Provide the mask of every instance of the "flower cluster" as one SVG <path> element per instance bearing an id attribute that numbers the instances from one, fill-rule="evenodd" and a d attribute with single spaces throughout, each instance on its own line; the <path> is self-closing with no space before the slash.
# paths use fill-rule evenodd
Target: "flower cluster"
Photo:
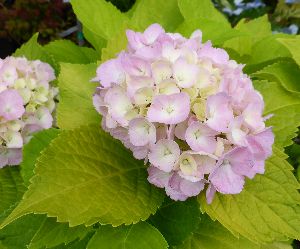
<path id="1" fill-rule="evenodd" d="M 22 159 L 22 148 L 30 139 L 33 133 L 41 130 L 51 128 L 53 121 L 52 113 L 55 108 L 55 103 L 54 99 L 58 92 L 57 88 L 51 86 L 49 83 L 55 79 L 54 71 L 51 66 L 38 60 L 33 61 L 29 61 L 25 58 L 8 57 L 3 60 L 0 59 L 0 167 L 7 165 L 16 165 L 20 163 Z"/>
<path id="2" fill-rule="evenodd" d="M 103 116 L 102 127 L 131 150 L 136 158 L 150 161 L 148 181 L 157 186 L 164 189 L 173 200 L 184 200 L 191 196 L 196 196 L 208 185 L 206 193 L 208 202 L 211 202 L 216 191 L 225 194 L 236 194 L 242 191 L 246 177 L 253 178 L 257 173 L 264 174 L 264 161 L 271 155 L 274 138 L 271 128 L 266 128 L 262 115 L 264 104 L 262 97 L 253 87 L 251 80 L 242 71 L 243 66 L 230 59 L 226 51 L 213 47 L 210 42 L 202 43 L 202 33 L 197 29 L 188 40 L 177 33 L 166 33 L 160 25 L 154 24 L 141 33 L 128 30 L 126 34 L 129 42 L 127 51 L 120 52 L 117 57 L 101 64 L 97 70 L 97 77 L 92 80 L 100 82 L 93 99 L 95 108 Z"/>

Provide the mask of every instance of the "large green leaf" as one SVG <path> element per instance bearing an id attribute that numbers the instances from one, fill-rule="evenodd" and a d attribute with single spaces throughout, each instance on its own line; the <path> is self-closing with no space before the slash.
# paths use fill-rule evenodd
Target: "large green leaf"
<path id="1" fill-rule="evenodd" d="M 120 28 L 124 26 L 124 22 L 128 20 L 127 16 L 123 14 L 114 6 L 111 3 L 104 0 L 72 0 L 71 3 L 74 11 L 76 15 L 86 28 L 97 35 L 107 39 L 116 34 Z"/>
<path id="2" fill-rule="evenodd" d="M 280 39 L 276 39 L 281 43 L 289 50 L 292 55 L 293 59 L 300 65 L 300 39 L 290 39 L 278 38 Z"/>
<path id="3" fill-rule="evenodd" d="M 57 246 L 50 249 L 82 249 L 87 248 L 87 244 L 88 244 L 95 231 L 92 231 L 86 235 L 83 239 L 78 239 L 66 245 L 61 245 Z M 285 248 L 277 248 L 280 249 L 287 249 Z M 270 247 L 269 249 L 271 249 Z"/>
<path id="4" fill-rule="evenodd" d="M 44 215 L 27 215 L 12 223 L 8 226 L 0 230 L 0 248 L 7 249 L 26 249 L 31 240 L 46 218 Z"/>
<path id="5" fill-rule="evenodd" d="M 36 175 L 31 179 L 32 183 L 18 206 L 1 226 L 5 226 L 17 218 L 28 213 L 46 213 L 52 217 L 57 217 L 59 222 L 69 222 L 71 226 L 82 224 L 90 225 L 97 222 L 104 224 L 118 225 L 136 223 L 147 218 L 156 211 L 163 201 L 164 195 L 162 191 L 149 184 L 147 180 L 147 174 L 143 162 L 134 159 L 130 152 L 118 141 L 114 139 L 108 134 L 100 130 L 99 126 L 85 126 L 81 128 L 63 132 L 44 150 L 36 165 L 35 171 Z"/>
<path id="6" fill-rule="evenodd" d="M 24 186 L 22 178 L 20 174 L 20 170 L 18 166 L 12 167 L 8 166 L 1 169 L 0 170 L 0 201 L 1 199 L 0 206 L 0 219 L 3 219 L 8 213 L 11 207 L 13 207 L 15 203 L 19 201 L 25 191 L 25 186 Z"/>
<path id="7" fill-rule="evenodd" d="M 25 145 L 23 149 L 23 160 L 21 166 L 21 174 L 23 178 L 24 182 L 25 185 L 28 186 L 30 182 L 29 183 L 30 178 L 34 175 L 34 169 L 36 161 L 36 160 L 39 156 L 42 150 L 49 145 L 52 140 L 53 139 L 58 135 L 60 131 L 57 129 L 52 128 L 50 129 L 41 131 L 41 132 L 35 134 L 28 144 Z"/>
<path id="8" fill-rule="evenodd" d="M 93 229 L 90 227 L 86 227 L 82 225 L 69 228 L 71 227 L 66 223 L 58 223 L 55 218 L 48 218 L 44 220 L 44 221 L 36 232 L 28 246 L 28 249 L 38 249 L 46 247 L 47 248 L 51 248 L 60 245 L 66 245 L 75 240 L 78 239 L 80 240 L 84 238 L 88 232 Z"/>
<path id="9" fill-rule="evenodd" d="M 92 83 L 90 80 L 96 76 L 96 64 L 86 64 L 88 65 L 75 64 L 61 63 L 61 70 L 58 81 L 59 81 L 60 95 L 59 103 L 57 109 L 57 120 L 58 126 L 62 129 L 72 129 L 86 124 L 93 123 L 100 123 L 100 115 L 96 111 L 93 105 L 92 100 L 92 96 L 96 89 L 97 83 Z"/>
<path id="10" fill-rule="evenodd" d="M 213 20 L 217 22 L 223 23 L 230 27 L 230 24 L 224 15 L 215 8 L 212 1 L 210 0 L 200 0 L 202 1 L 196 0 L 178 0 L 178 4 L 181 12 L 185 19 L 188 20 L 196 19 L 200 18 L 204 18 Z"/>
<path id="11" fill-rule="evenodd" d="M 18 57 L 24 56 L 29 60 L 40 60 L 44 62 L 49 63 L 56 71 L 58 70 L 58 66 L 54 60 L 47 52 L 44 47 L 41 46 L 38 42 L 38 33 L 37 33 L 33 35 L 29 41 L 25 43 L 18 49 L 17 48 L 16 52 L 12 55 Z"/>
<path id="12" fill-rule="evenodd" d="M 298 190 L 299 184 L 291 171 L 292 167 L 285 160 L 287 156 L 274 146 L 272 157 L 266 161 L 266 172 L 262 175 L 257 175 L 254 179 L 246 181 L 246 185 L 241 193 L 236 195 L 228 195 L 216 194 L 212 204 L 207 204 L 204 195 L 200 195 L 201 208 L 206 212 L 214 219 L 216 219 L 228 229 L 234 233 L 239 234 L 253 241 L 267 243 L 276 240 L 284 240 L 288 237 L 300 239 L 300 196 Z"/>
<path id="13" fill-rule="evenodd" d="M 83 30 L 84 38 L 96 49 L 98 57 L 96 58 L 100 57 L 102 48 L 104 48 L 106 44 L 106 40 L 100 36 L 92 32 L 84 26 L 83 25 Z"/>
<path id="14" fill-rule="evenodd" d="M 235 27 L 235 29 L 239 30 L 252 37 L 253 42 L 255 42 L 263 38 L 264 37 L 272 35 L 271 25 L 269 21 L 268 22 L 268 17 L 269 16 L 265 15 L 254 19 L 249 21 L 249 20 L 242 19 Z"/>
<path id="15" fill-rule="evenodd" d="M 300 70 L 299 66 L 295 63 L 291 62 L 279 62 L 270 65 L 257 72 L 253 74 L 253 76 L 270 81 L 273 81 L 278 82 L 287 90 L 293 92 L 300 93 L 300 85 L 299 81 L 300 77 Z"/>
<path id="16" fill-rule="evenodd" d="M 300 126 L 300 99 L 299 94 L 295 94 L 288 91 L 282 87 L 280 83 L 276 82 L 260 81 L 254 81 L 254 86 L 263 96 L 265 104 L 265 108 L 264 115 L 273 114 L 274 116 L 267 121 L 267 126 L 273 126 L 273 130 L 275 134 L 275 144 L 280 147 L 285 147 L 290 145 L 294 142 L 292 140 L 296 135 L 298 128 L 296 127 Z"/>
<path id="17" fill-rule="evenodd" d="M 263 38 L 272 34 L 271 30 L 271 26 L 266 15 L 249 21 L 247 21 L 243 19 L 235 26 L 234 30 L 237 30 L 243 33 L 243 35 L 235 37 L 226 41 L 223 45 L 223 47 L 229 49 L 227 48 L 232 49 L 237 52 L 240 56 L 247 55 L 251 55 L 252 51 L 252 47 L 254 43 L 262 39 Z"/>
<path id="18" fill-rule="evenodd" d="M 168 31 L 174 31 L 177 26 L 184 20 L 180 12 L 178 7 L 177 0 L 158 1 L 156 0 L 140 0 L 137 4 L 130 23 L 130 26 L 136 28 L 141 31 L 142 31 L 150 25 L 154 23 L 158 23 L 164 27 Z"/>
<path id="19" fill-rule="evenodd" d="M 99 57 L 96 51 L 90 48 L 84 47 L 80 47 L 68 40 L 57 40 L 52 42 L 51 42 L 44 47 L 46 51 L 54 57 L 57 62 L 63 62 L 74 63 L 87 64 L 92 62 L 96 62 Z"/>
<path id="20" fill-rule="evenodd" d="M 4 247 L 10 249 L 25 249 L 29 248 L 32 249 L 51 248 L 56 246 L 60 246 L 67 245 L 73 241 L 82 239 L 93 229 L 87 228 L 83 225 L 70 228 L 67 223 L 57 223 L 55 218 L 48 218 L 44 215 L 37 215 L 29 214 L 18 219 L 13 222 L 4 228 L 0 230 L 0 248 Z"/>
<path id="21" fill-rule="evenodd" d="M 175 202 L 167 198 L 161 208 L 157 211 L 155 215 L 150 218 L 150 222 L 162 233 L 170 245 L 174 245 L 179 244 L 184 240 L 198 227 L 200 220 L 200 212 L 198 204 L 195 198 L 191 198 L 184 202 Z"/>
<path id="22" fill-rule="evenodd" d="M 164 238 L 159 231 L 146 222 L 141 222 L 134 225 L 126 226 L 122 226 L 115 228 L 111 226 L 101 226 L 92 238 L 88 244 L 87 249 L 143 249 L 167 249 L 168 245 Z"/>
<path id="23" fill-rule="evenodd" d="M 107 41 L 107 45 L 106 47 L 102 49 L 101 61 L 103 62 L 109 59 L 114 58 L 123 50 L 125 50 L 127 46 L 127 38 L 125 34 L 125 29 L 121 29 L 116 35 Z"/>
<path id="24" fill-rule="evenodd" d="M 203 38 L 202 36 L 203 41 L 206 41 L 211 40 L 214 45 L 220 45 L 224 43 L 225 41 L 238 36 L 238 37 L 243 35 L 243 33 L 237 30 L 233 29 L 224 22 L 219 22 L 215 20 L 210 20 L 212 19 L 197 17 L 199 18 L 194 19 L 190 19 L 186 20 L 178 27 L 177 31 L 187 37 L 189 37 L 196 29 L 200 29 L 202 32 Z"/>
<path id="25" fill-rule="evenodd" d="M 207 215 L 203 215 L 198 229 L 187 239 L 183 243 L 183 244 L 174 248 L 179 249 L 292 249 L 292 246 L 287 243 L 277 242 L 272 244 L 260 245 L 254 243 L 240 236 L 239 239 L 232 234 L 217 221 L 212 221 Z"/>
<path id="26" fill-rule="evenodd" d="M 213 221 L 206 215 L 201 215 L 201 221 L 199 227 L 189 238 L 184 241 L 182 245 L 176 246 L 176 249 L 260 249 L 260 246 L 242 237 L 238 238 L 233 235 L 218 222 L 217 221 Z"/>
<path id="27" fill-rule="evenodd" d="M 283 34 L 272 34 L 274 35 L 267 36 L 253 44 L 251 52 L 251 57 L 247 62 L 247 64 L 245 68 L 245 72 L 250 73 L 254 72 L 261 69 L 263 67 L 271 64 L 276 61 L 288 58 L 291 58 L 291 54 L 288 49 L 277 40 L 277 38 L 286 36 Z"/>

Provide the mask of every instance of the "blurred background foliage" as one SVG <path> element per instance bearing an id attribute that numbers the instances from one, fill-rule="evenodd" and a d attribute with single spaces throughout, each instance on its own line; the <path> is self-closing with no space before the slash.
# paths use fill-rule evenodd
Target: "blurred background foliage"
<path id="1" fill-rule="evenodd" d="M 63 0 L 0 0 L 0 39 L 8 40 L 14 47 L 14 49 L 29 39 L 35 33 L 40 32 L 39 40 L 43 44 L 62 36 L 63 32 L 76 25 L 76 20 L 70 4 Z M 267 13 L 271 22 L 274 32 L 283 32 L 293 34 L 299 33 L 300 19 L 300 0 L 212 0 L 217 8 L 227 16 L 233 26 L 242 18 L 251 19 L 261 16 Z M 108 0 L 123 12 L 128 11 L 137 0 Z M 75 33 L 69 34 L 67 38 L 74 41 L 78 40 L 78 34 Z"/>
<path id="2" fill-rule="evenodd" d="M 81 44 L 83 39 L 80 31 L 80 27 L 76 23 L 75 16 L 70 5 L 67 0 L 0 0 L 0 55 L 2 58 L 12 53 L 19 46 L 30 38 L 34 33 L 39 32 L 40 43 L 44 44 L 60 37 L 64 37 Z M 227 16 L 233 26 L 242 18 L 251 19 L 267 14 L 272 24 L 273 31 L 294 34 L 299 33 L 300 19 L 300 0 L 212 0 L 217 8 Z M 137 0 L 108 0 L 123 12 L 128 11 Z"/>

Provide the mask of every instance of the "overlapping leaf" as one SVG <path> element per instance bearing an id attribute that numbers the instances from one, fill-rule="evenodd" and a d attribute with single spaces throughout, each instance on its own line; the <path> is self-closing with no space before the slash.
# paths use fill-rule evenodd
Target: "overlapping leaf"
<path id="1" fill-rule="evenodd" d="M 83 31 L 84 37 L 89 43 L 93 45 L 93 46 L 96 50 L 98 54 L 97 53 L 98 57 L 96 58 L 100 57 L 102 48 L 104 48 L 106 45 L 106 40 L 100 36 L 94 33 L 88 29 L 83 26 Z"/>
<path id="2" fill-rule="evenodd" d="M 300 64 L 300 41 L 299 36 L 297 39 L 293 38 L 279 38 L 278 41 L 284 45 L 290 52 L 291 53 L 293 58 L 297 63 L 299 66 Z"/>
<path id="3" fill-rule="evenodd" d="M 285 147 L 293 143 L 292 139 L 296 136 L 297 128 L 300 124 L 300 99 L 299 94 L 296 94 L 289 92 L 281 86 L 281 84 L 277 82 L 259 81 L 254 81 L 255 88 L 263 95 L 265 104 L 265 115 L 271 114 L 275 115 L 267 121 L 267 126 L 273 126 L 273 130 L 275 134 L 275 144 L 281 147 Z"/>
<path id="4" fill-rule="evenodd" d="M 254 43 L 252 47 L 250 60 L 246 61 L 247 64 L 245 68 L 245 72 L 249 74 L 259 70 L 265 66 L 269 65 L 277 61 L 282 60 L 287 60 L 292 57 L 292 56 L 289 50 L 278 41 L 277 38 L 285 37 L 287 35 L 281 34 L 272 34 L 274 35 L 267 36 L 264 38 Z"/>
<path id="5" fill-rule="evenodd" d="M 179 9 L 186 20 L 191 20 L 201 18 L 209 19 L 226 24 L 229 28 L 231 26 L 230 25 L 228 21 L 224 15 L 215 8 L 212 1 L 210 0 L 200 0 L 202 1 L 194 0 L 178 0 Z"/>
<path id="6" fill-rule="evenodd" d="M 185 20 L 178 28 L 177 31 L 184 35 L 188 37 L 191 33 L 197 29 L 201 30 L 203 34 L 203 41 L 211 40 L 214 45 L 222 45 L 224 41 L 225 41 L 234 37 L 241 36 L 242 32 L 232 29 L 229 23 L 223 14 L 218 11 L 210 0 L 196 1 L 198 0 L 179 0 L 178 2 L 179 8 Z"/>
<path id="7" fill-rule="evenodd" d="M 86 1 L 78 0 L 72 0 L 71 3 L 74 11 L 76 15 L 87 29 L 96 34 L 106 39 L 108 39 L 117 33 L 128 19 L 126 15 L 122 14 L 118 9 L 109 2 L 102 0 L 84 0 Z"/>
<path id="8" fill-rule="evenodd" d="M 23 178 L 24 182 L 24 183 L 28 187 L 30 178 L 34 175 L 34 169 L 36 161 L 36 160 L 40 155 L 41 151 L 50 144 L 50 142 L 61 132 L 57 129 L 51 128 L 52 129 L 45 130 L 35 134 L 28 144 L 25 145 L 23 149 L 23 160 L 21 166 L 21 174 Z"/>
<path id="9" fill-rule="evenodd" d="M 67 245 L 74 241 L 83 239 L 93 228 L 87 228 L 83 226 L 78 226 L 70 228 L 67 223 L 57 223 L 54 218 L 48 218 L 44 215 L 37 215 L 29 214 L 18 219 L 4 228 L 0 230 L 0 248 L 17 249 L 25 249 L 29 248 L 32 249 L 51 248 L 57 246 L 62 246 Z"/>
<path id="10" fill-rule="evenodd" d="M 131 224 L 148 218 L 162 203 L 164 196 L 162 192 L 147 182 L 147 174 L 143 162 L 134 159 L 130 152 L 119 142 L 111 137 L 97 126 L 87 126 L 71 131 L 67 131 L 60 134 L 43 153 L 39 159 L 35 169 L 36 174 L 22 201 L 1 226 L 7 225 L 15 219 L 28 213 L 46 213 L 50 216 L 57 217 L 59 222 L 69 222 L 71 226 L 82 224 L 89 225 L 98 222 L 105 224 L 111 224 L 115 226 L 122 224 Z"/>
<path id="11" fill-rule="evenodd" d="M 213 221 L 206 215 L 201 216 L 201 221 L 199 227 L 188 239 L 183 242 L 183 244 L 174 248 L 179 249 L 292 249 L 292 246 L 287 243 L 279 242 L 273 244 L 259 245 L 252 242 L 242 237 L 238 238 L 233 235 L 218 222 L 217 221 Z"/>
<path id="12" fill-rule="evenodd" d="M 26 249 L 32 238 L 36 232 L 45 220 L 46 218 L 45 216 L 31 215 L 27 215 L 6 227 L 0 230 L 0 248 L 9 249 Z"/>
<path id="13" fill-rule="evenodd" d="M 75 64 L 61 63 L 61 71 L 59 77 L 60 100 L 57 109 L 57 121 L 59 128 L 64 129 L 72 129 L 86 124 L 93 123 L 100 124 L 100 116 L 96 111 L 93 105 L 92 100 L 92 96 L 96 88 L 97 84 L 90 81 L 96 76 L 96 64 L 86 64 L 88 65 Z"/>
<path id="14" fill-rule="evenodd" d="M 178 32 L 187 37 L 189 37 L 195 30 L 200 29 L 202 32 L 203 37 L 202 37 L 204 42 L 210 40 L 212 41 L 214 45 L 222 45 L 225 41 L 238 36 L 238 37 L 243 35 L 243 33 L 237 30 L 232 29 L 232 28 L 225 23 L 223 22 L 218 22 L 214 20 L 211 19 L 198 17 L 199 18 L 195 19 L 186 20 L 178 27 L 177 32 Z"/>
<path id="15" fill-rule="evenodd" d="M 118 248 L 127 249 L 167 249 L 168 245 L 164 238 L 159 231 L 149 224 L 145 222 L 141 222 L 134 225 L 126 226 L 122 226 L 115 228 L 108 226 L 101 226 L 92 238 L 88 244 L 87 249 L 120 249 Z"/>
<path id="16" fill-rule="evenodd" d="M 266 67 L 259 71 L 253 74 L 253 76 L 270 81 L 274 81 L 280 83 L 285 89 L 289 91 L 299 93 L 300 95 L 300 85 L 299 81 L 300 75 L 300 69 L 298 65 L 293 62 L 278 62 Z"/>
<path id="17" fill-rule="evenodd" d="M 96 51 L 90 48 L 84 47 L 80 47 L 76 45 L 72 42 L 67 40 L 58 40 L 51 42 L 44 47 L 44 48 L 48 53 L 54 57 L 57 62 L 62 62 L 75 63 L 86 64 L 94 62 L 96 62 L 99 57 Z"/>
<path id="18" fill-rule="evenodd" d="M 29 60 L 40 60 L 44 62 L 49 63 L 57 72 L 58 70 L 58 66 L 56 62 L 54 60 L 48 53 L 38 42 L 38 33 L 36 33 L 36 34 L 32 36 L 30 40 L 22 45 L 19 49 L 17 49 L 13 56 L 19 57 L 24 56 Z"/>
<path id="19" fill-rule="evenodd" d="M 166 239 L 170 245 L 176 245 L 182 243 L 193 231 L 197 229 L 200 221 L 200 212 L 198 204 L 195 198 L 191 198 L 184 202 L 175 202 L 167 198 L 161 208 L 157 211 L 155 215 L 150 218 L 150 222 L 161 232 Z"/>
<path id="20" fill-rule="evenodd" d="M 266 15 L 249 21 L 247 21 L 243 19 L 235 26 L 234 30 L 239 31 L 243 34 L 241 35 L 233 38 L 226 41 L 223 45 L 223 47 L 227 49 L 231 49 L 237 52 L 240 56 L 244 56 L 247 55 L 250 57 L 254 43 L 272 34 L 271 30 L 271 26 Z M 239 61 L 242 62 L 244 61 Z"/>
<path id="21" fill-rule="evenodd" d="M 9 214 L 10 208 L 14 206 L 15 203 L 19 201 L 25 191 L 25 187 L 22 180 L 19 167 L 11 167 L 7 166 L 7 167 L 0 169 L 0 200 L 1 198 L 0 207 L 0 218 L 1 220 L 5 218 L 5 216 Z"/>
<path id="22" fill-rule="evenodd" d="M 201 203 L 201 208 L 211 216 L 211 218 L 216 219 L 228 229 L 234 233 L 239 234 L 253 241 L 259 242 L 270 243 L 276 240 L 283 240 L 287 237 L 300 239 L 300 196 L 298 190 L 299 184 L 291 171 L 292 167 L 286 162 L 286 155 L 274 147 L 272 157 L 266 161 L 266 171 L 264 175 L 258 175 L 252 180 L 247 181 L 243 191 L 237 195 L 225 195 L 217 194 L 212 204 L 207 204 L 204 195 L 198 198 Z"/>
<path id="23" fill-rule="evenodd" d="M 184 20 L 180 12 L 178 7 L 177 0 L 160 1 L 159 3 L 155 0 L 140 0 L 137 4 L 130 22 L 130 27 L 136 28 L 139 30 L 143 30 L 153 23 L 158 23 L 164 27 L 168 31 L 174 31 L 179 24 Z"/>
<path id="24" fill-rule="evenodd" d="M 82 225 L 69 228 L 71 227 L 66 223 L 58 223 L 55 218 L 46 218 L 34 235 L 28 246 L 28 249 L 38 249 L 46 247 L 47 248 L 51 248 L 60 245 L 66 245 L 77 239 L 81 240 L 93 229 L 90 227 L 86 227 Z"/>

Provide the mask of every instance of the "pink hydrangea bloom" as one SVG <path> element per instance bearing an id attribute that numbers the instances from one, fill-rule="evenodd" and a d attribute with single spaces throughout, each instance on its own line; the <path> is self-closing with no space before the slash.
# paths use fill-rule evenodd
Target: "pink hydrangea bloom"
<path id="1" fill-rule="evenodd" d="M 255 175 L 264 173 L 264 162 L 271 155 L 274 138 L 271 127 L 266 127 L 262 116 L 264 105 L 262 96 L 254 89 L 250 78 L 242 72 L 243 66 L 230 59 L 225 50 L 213 47 L 210 42 L 202 43 L 202 33 L 198 29 L 188 39 L 177 33 L 167 33 L 159 24 L 153 24 L 142 33 L 129 30 L 126 33 L 128 40 L 128 50 L 120 52 L 118 56 L 101 64 L 97 70 L 97 75 L 94 81 L 100 82 L 93 99 L 96 110 L 103 116 L 102 127 L 131 150 L 137 159 L 144 159 L 145 163 L 149 163 L 148 172 L 148 181 L 158 187 L 163 188 L 172 199 L 184 201 L 189 197 L 197 195 L 205 189 L 208 203 L 212 202 L 216 192 L 223 194 L 237 194 L 242 191 L 246 177 L 252 179 Z M 6 76 L 10 79 L 14 77 L 13 71 Z"/>
<path id="2" fill-rule="evenodd" d="M 54 71 L 51 66 L 38 60 L 33 61 L 29 61 L 25 58 L 8 57 L 0 61 L 0 168 L 9 165 L 18 165 L 22 160 L 22 148 L 24 144 L 28 143 L 33 133 L 45 129 L 52 127 L 53 121 L 52 114 L 55 108 L 55 103 L 54 99 L 58 92 L 57 88 L 51 86 L 50 82 L 55 79 Z"/>

